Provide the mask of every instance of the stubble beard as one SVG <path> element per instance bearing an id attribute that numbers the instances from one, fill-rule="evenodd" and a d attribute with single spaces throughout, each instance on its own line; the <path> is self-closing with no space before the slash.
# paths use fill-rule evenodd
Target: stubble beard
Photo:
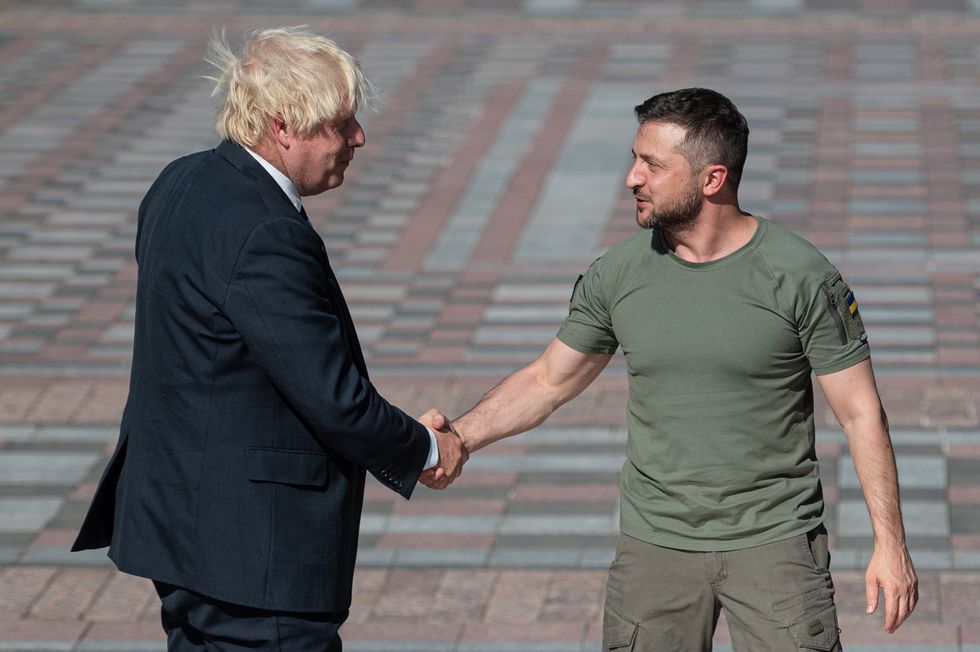
<path id="1" fill-rule="evenodd" d="M 664 230 L 682 230 L 692 225 L 697 219 L 703 205 L 704 199 L 697 185 L 692 183 L 680 193 L 671 204 L 658 208 L 653 207 L 649 215 L 642 218 L 638 209 L 636 217 L 637 222 L 640 227 L 646 229 L 658 228 Z M 638 194 L 634 190 L 634 195 Z"/>

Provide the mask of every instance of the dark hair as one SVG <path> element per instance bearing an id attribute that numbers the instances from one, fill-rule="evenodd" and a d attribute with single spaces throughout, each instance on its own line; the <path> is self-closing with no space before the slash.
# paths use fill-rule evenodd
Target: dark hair
<path id="1" fill-rule="evenodd" d="M 652 96 L 634 109 L 640 124 L 653 123 L 674 124 L 687 130 L 685 137 L 679 148 L 693 171 L 699 171 L 711 164 L 725 165 L 733 188 L 738 187 L 747 153 L 749 129 L 745 118 L 728 98 L 713 90 L 702 88 L 688 88 Z"/>

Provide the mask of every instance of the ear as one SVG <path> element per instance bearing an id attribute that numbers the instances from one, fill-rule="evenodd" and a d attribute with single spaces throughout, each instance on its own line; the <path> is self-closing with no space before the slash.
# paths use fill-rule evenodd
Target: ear
<path id="1" fill-rule="evenodd" d="M 720 192 L 723 188 L 727 179 L 728 173 L 727 167 L 719 164 L 717 165 L 711 165 L 707 167 L 702 171 L 703 177 L 703 183 L 702 187 L 703 191 L 706 196 L 712 196 Z"/>
<path id="2" fill-rule="evenodd" d="M 278 116 L 273 118 L 270 124 L 270 128 L 274 139 L 276 143 L 285 149 L 289 149 L 292 138 L 292 134 L 288 127 L 281 117 Z"/>

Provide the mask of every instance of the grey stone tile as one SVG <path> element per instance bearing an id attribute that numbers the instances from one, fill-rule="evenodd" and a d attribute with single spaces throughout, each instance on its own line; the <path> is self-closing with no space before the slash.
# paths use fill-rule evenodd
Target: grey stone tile
<path id="1" fill-rule="evenodd" d="M 860 169 L 851 170 L 851 179 L 854 183 L 863 184 L 872 184 L 903 185 L 921 182 L 922 178 L 920 170 L 892 170 Z"/>
<path id="2" fill-rule="evenodd" d="M 615 548 L 611 547 L 609 548 L 596 548 L 583 550 L 580 566 L 583 568 L 602 569 L 608 568 L 612 563 L 615 557 Z"/>
<path id="3" fill-rule="evenodd" d="M 494 545 L 501 548 L 538 549 L 551 549 L 556 548 L 585 550 L 594 549 L 605 549 L 614 550 L 619 536 L 618 529 L 614 532 L 607 532 L 603 534 L 577 534 L 530 532 L 521 534 L 497 533 L 494 539 Z"/>
<path id="4" fill-rule="evenodd" d="M 17 426 L 5 426 L 0 428 L 0 442 L 24 442 L 33 440 L 36 436 L 36 429 L 32 426 L 19 427 Z"/>
<path id="5" fill-rule="evenodd" d="M 936 339 L 934 329 L 930 326 L 893 326 L 889 327 L 879 326 L 869 331 L 869 338 L 875 346 L 884 346 L 900 344 L 905 345 L 933 345 Z"/>
<path id="6" fill-rule="evenodd" d="M 861 551 L 851 548 L 839 548 L 831 551 L 831 570 L 852 570 L 861 567 Z"/>
<path id="7" fill-rule="evenodd" d="M 558 305 L 551 306 L 520 306 L 516 305 L 504 306 L 499 305 L 487 307 L 485 314 L 485 322 L 490 323 L 555 323 L 555 332 L 569 311 L 567 305 Z"/>
<path id="8" fill-rule="evenodd" d="M 23 549 L 18 546 L 14 546 L 0 545 L 0 565 L 14 564 L 20 556 Z"/>
<path id="9" fill-rule="evenodd" d="M 980 479 L 980 460 L 953 458 L 948 461 L 949 473 L 949 482 L 953 485 L 963 485 L 976 484 Z M 969 440 L 973 438 L 968 436 Z"/>
<path id="10" fill-rule="evenodd" d="M 107 555 L 107 549 L 88 550 L 72 552 L 66 547 L 34 547 L 24 552 L 20 560 L 20 564 L 81 566 L 111 566 L 112 562 Z"/>
<path id="11" fill-rule="evenodd" d="M 585 649 L 594 652 L 580 643 L 546 642 L 533 642 L 522 641 L 513 643 L 503 642 L 489 642 L 485 643 L 467 642 L 460 643 L 459 652 L 585 652 Z"/>
<path id="12" fill-rule="evenodd" d="M 953 551 L 953 568 L 956 570 L 980 571 L 980 552 L 976 551 Z M 980 652 L 980 646 L 978 646 L 978 652 Z"/>
<path id="13" fill-rule="evenodd" d="M 343 644 L 345 650 L 352 652 L 455 652 L 457 648 L 454 642 L 440 641 L 359 641 L 349 642 L 345 640 Z"/>
<path id="14" fill-rule="evenodd" d="M 389 516 L 385 515 L 369 513 L 365 513 L 361 515 L 359 532 L 362 536 L 382 533 L 388 525 Z"/>
<path id="15" fill-rule="evenodd" d="M 556 428 L 547 426 L 541 426 L 522 435 L 523 440 L 531 444 L 554 444 L 558 445 L 573 444 L 625 444 L 627 440 L 627 431 L 621 428 L 611 427 L 606 428 L 585 426 Z"/>
<path id="16" fill-rule="evenodd" d="M 618 485 L 620 469 L 603 473 L 584 471 L 562 471 L 536 472 L 524 471 L 521 476 L 521 482 L 531 485 L 538 484 L 554 485 L 559 484 L 577 485 L 588 484 L 597 484 Z"/>
<path id="17" fill-rule="evenodd" d="M 903 517 L 907 533 L 910 537 L 915 535 L 934 536 L 950 536 L 950 510 L 948 505 L 942 502 L 924 501 L 908 501 L 903 504 Z M 859 536 L 870 537 L 873 533 L 866 506 L 863 500 L 841 500 L 837 508 L 837 537 L 854 537 Z"/>
<path id="18" fill-rule="evenodd" d="M 896 462 L 901 486 L 909 488 L 945 489 L 947 485 L 946 460 L 942 455 L 905 455 L 897 456 Z M 841 488 L 859 488 L 860 484 L 855 471 L 852 459 L 848 456 L 842 456 L 838 463 L 838 482 Z"/>
<path id="19" fill-rule="evenodd" d="M 488 565 L 492 567 L 529 567 L 552 568 L 579 568 L 583 552 L 579 550 L 545 549 L 497 548 L 491 552 Z"/>
<path id="20" fill-rule="evenodd" d="M 959 534 L 980 534 L 980 506 L 974 505 L 952 505 L 949 507 L 952 521 L 952 532 Z"/>
<path id="21" fill-rule="evenodd" d="M 867 247 L 880 246 L 925 245 L 927 242 L 926 234 L 911 232 L 902 233 L 896 232 L 885 232 L 852 232 L 848 237 L 848 242 L 854 246 L 863 246 Z M 908 211 L 899 211 L 904 214 L 910 212 L 918 212 L 911 209 Z"/>
<path id="22" fill-rule="evenodd" d="M 488 453 L 473 457 L 466 465 L 475 470 L 511 470 L 518 469 L 530 472 L 538 472 L 573 473 L 578 472 L 601 473 L 619 472 L 625 459 L 625 451 L 621 454 L 605 454 L 601 455 L 591 454 L 574 455 L 564 454 L 531 454 L 519 456 L 509 455 L 499 455 Z"/>
<path id="23" fill-rule="evenodd" d="M 387 567 L 393 565 L 397 551 L 392 549 L 364 548 L 358 550 L 356 564 L 359 567 Z"/>
<path id="24" fill-rule="evenodd" d="M 510 328 L 497 326 L 493 327 L 481 327 L 476 329 L 473 335 L 473 340 L 478 344 L 514 344 L 535 343 L 543 345 L 550 341 L 555 335 L 557 331 L 557 321 L 555 326 L 541 327 L 520 327 Z"/>
<path id="25" fill-rule="evenodd" d="M 36 429 L 35 440 L 41 442 L 85 442 L 102 443 L 115 440 L 119 433 L 118 427 L 95 427 L 73 426 L 41 426 Z"/>
<path id="26" fill-rule="evenodd" d="M 62 504 L 56 515 L 48 522 L 47 527 L 54 528 L 70 529 L 74 530 L 80 527 L 89 508 L 89 501 L 84 501 L 66 500 Z M 98 478 L 97 474 L 93 473 L 87 479 L 94 480 Z"/>
<path id="27" fill-rule="evenodd" d="M 14 640 L 0 639 L 0 648 L 5 652 L 70 652 L 75 649 L 75 645 L 74 641 L 69 641 L 21 640 Z"/>
<path id="28" fill-rule="evenodd" d="M 490 553 L 484 550 L 452 549 L 400 549 L 397 553 L 395 565 L 400 566 L 453 567 L 467 567 L 484 566 Z"/>
<path id="29" fill-rule="evenodd" d="M 916 569 L 927 570 L 949 570 L 953 568 L 953 558 L 952 553 L 948 550 L 943 551 L 939 550 L 911 550 L 910 554 Z"/>
<path id="30" fill-rule="evenodd" d="M 505 514 L 510 515 L 525 515 L 545 513 L 552 515 L 572 515 L 576 514 L 585 515 L 608 514 L 613 508 L 613 502 L 598 503 L 590 502 L 550 502 L 546 503 L 528 502 L 513 502 L 508 505 Z"/>
<path id="31" fill-rule="evenodd" d="M 450 515 L 444 516 L 412 515 L 410 516 L 391 516 L 388 521 L 387 531 L 401 533 L 427 533 L 432 532 L 485 534 L 494 532 L 498 527 L 500 518 L 492 516 L 466 516 Z"/>
<path id="32" fill-rule="evenodd" d="M 90 640 L 81 642 L 74 648 L 74 652 L 166 652 L 167 648 L 166 642 L 139 641 L 106 641 Z"/>
<path id="33" fill-rule="evenodd" d="M 6 533 L 33 532 L 38 531 L 43 528 L 48 521 L 55 516 L 63 503 L 62 498 L 46 497 L 0 497 L 0 532 Z"/>
<path id="34" fill-rule="evenodd" d="M 934 324 L 935 316 L 931 308 L 869 307 L 864 301 L 864 293 L 858 298 L 861 300 L 860 311 L 865 323 L 870 325 L 879 324 Z"/>
<path id="35" fill-rule="evenodd" d="M 858 142 L 853 144 L 852 149 L 853 153 L 858 156 L 889 157 L 917 157 L 922 155 L 922 147 L 916 143 L 865 142 Z"/>
<path id="36" fill-rule="evenodd" d="M 60 453 L 50 452 L 40 453 L 13 451 L 0 451 L 0 484 L 18 484 L 71 486 L 81 481 L 87 474 L 93 465 L 102 460 L 102 455 L 83 453 Z"/>
<path id="37" fill-rule="evenodd" d="M 535 516 L 517 515 L 509 515 L 502 518 L 497 531 L 502 534 L 557 534 L 580 535 L 615 535 L 619 532 L 618 520 L 612 516 L 594 515 L 571 515 L 565 516 L 540 514 Z"/>
<path id="38" fill-rule="evenodd" d="M 521 234 L 514 256 L 517 262 L 565 259 L 573 251 L 584 254 L 598 253 L 600 232 L 605 221 L 596 217 L 608 215 L 614 203 L 620 196 L 620 180 L 628 161 L 628 151 L 625 144 L 631 143 L 637 129 L 633 117 L 622 108 L 631 106 L 649 89 L 641 85 L 634 86 L 599 83 L 594 85 L 546 181 L 529 222 Z"/>

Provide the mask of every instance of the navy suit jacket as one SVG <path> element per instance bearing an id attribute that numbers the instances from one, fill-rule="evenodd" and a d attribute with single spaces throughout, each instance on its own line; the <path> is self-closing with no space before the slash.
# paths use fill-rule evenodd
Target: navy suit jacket
<path id="1" fill-rule="evenodd" d="M 430 439 L 422 425 L 383 399 L 371 384 L 343 295 L 332 272 L 322 240 L 269 175 L 243 148 L 226 140 L 215 149 L 176 160 L 162 172 L 140 205 L 136 252 L 139 270 L 131 380 L 118 443 L 72 549 L 110 547 L 109 556 L 122 571 L 176 585 L 223 601 L 277 611 L 343 611 L 349 606 L 366 469 L 403 497 L 410 497 L 429 451 Z"/>

